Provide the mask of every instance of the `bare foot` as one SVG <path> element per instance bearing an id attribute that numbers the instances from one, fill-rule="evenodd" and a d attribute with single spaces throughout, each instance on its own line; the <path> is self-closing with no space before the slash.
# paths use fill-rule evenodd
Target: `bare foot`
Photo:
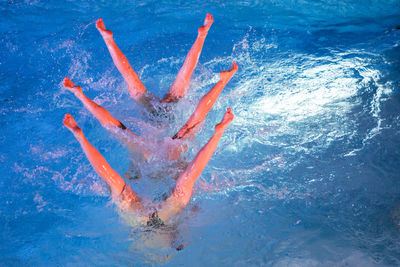
<path id="1" fill-rule="evenodd" d="M 83 135 L 83 133 L 81 129 L 77 124 L 73 117 L 72 118 L 71 114 L 67 113 L 64 118 L 63 120 L 63 124 L 76 136 L 78 137 L 82 137 Z"/>
<path id="2" fill-rule="evenodd" d="M 203 24 L 204 26 L 208 27 L 208 29 L 210 28 L 213 22 L 213 16 L 209 13 L 207 13 L 206 16 L 205 20 Z"/>
<path id="3" fill-rule="evenodd" d="M 225 113 L 221 122 L 215 126 L 215 132 L 224 131 L 227 127 L 232 121 L 234 117 L 234 114 L 232 113 L 232 109 L 229 107 Z"/>
<path id="4" fill-rule="evenodd" d="M 223 81 L 227 82 L 231 79 L 238 69 L 238 66 L 236 62 L 233 62 L 233 63 L 230 70 L 228 71 L 224 71 L 220 72 L 220 79 Z"/>
<path id="5" fill-rule="evenodd" d="M 203 26 L 199 27 L 198 32 L 202 35 L 206 35 L 211 26 L 213 22 L 213 18 L 211 14 L 207 13 Z"/>
<path id="6" fill-rule="evenodd" d="M 67 77 L 65 77 L 63 81 L 64 87 L 68 89 L 70 91 L 75 94 L 75 93 L 79 92 L 82 93 L 82 91 L 81 87 L 77 86 Z"/>
<path id="7" fill-rule="evenodd" d="M 113 35 L 112 31 L 106 30 L 106 28 L 102 18 L 98 19 L 96 23 L 96 27 L 99 31 L 103 37 L 104 38 L 112 38 L 113 36 Z"/>
<path id="8" fill-rule="evenodd" d="M 75 85 L 68 77 L 65 77 L 63 81 L 64 87 L 68 88 L 72 88 L 76 86 Z"/>

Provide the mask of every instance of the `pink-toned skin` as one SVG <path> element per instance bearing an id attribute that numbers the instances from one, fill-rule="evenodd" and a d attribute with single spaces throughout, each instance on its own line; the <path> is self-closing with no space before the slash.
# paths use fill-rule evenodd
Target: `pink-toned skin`
<path id="1" fill-rule="evenodd" d="M 195 41 L 187 55 L 185 61 L 167 94 L 163 98 L 162 102 L 176 102 L 186 94 L 192 74 L 197 64 L 207 34 L 213 22 L 213 18 L 211 14 L 207 13 L 203 26 L 199 27 L 198 31 L 198 35 Z M 98 19 L 96 26 L 103 38 L 112 57 L 114 63 L 124 78 L 128 86 L 129 93 L 133 99 L 140 102 L 143 95 L 146 91 L 146 89 L 136 73 L 130 65 L 126 57 L 115 43 L 112 31 L 106 29 L 105 25 L 102 19 Z"/>
<path id="2" fill-rule="evenodd" d="M 180 212 L 189 203 L 195 182 L 209 161 L 217 146 L 219 141 L 225 130 L 234 118 L 231 108 L 228 108 L 223 117 L 222 121 L 216 125 L 214 134 L 198 153 L 178 179 L 170 197 L 162 203 L 158 215 L 165 223 L 173 216 Z M 104 158 L 90 143 L 85 137 L 73 118 L 70 114 L 66 114 L 63 123 L 75 136 L 94 169 L 110 188 L 113 197 L 118 205 L 124 210 L 149 212 L 142 206 L 142 201 L 126 182 L 110 166 Z M 197 64 L 206 36 L 213 22 L 213 17 L 208 13 L 203 24 L 198 30 L 198 37 L 189 52 L 183 65 L 169 91 L 161 102 L 175 102 L 186 94 L 193 71 Z M 137 101 L 147 103 L 144 96 L 146 89 L 124 55 L 114 42 L 112 32 L 106 29 L 102 19 L 98 19 L 96 26 L 101 34 L 107 46 L 115 64 L 127 83 L 130 96 Z M 223 89 L 238 69 L 237 63 L 233 62 L 231 69 L 220 73 L 220 81 L 201 99 L 193 113 L 185 124 L 173 138 L 183 139 L 194 135 L 198 124 L 203 121 Z M 64 86 L 73 93 L 98 120 L 104 127 L 117 126 L 135 135 L 105 109 L 84 95 L 81 88 L 73 83 L 67 76 L 64 80 Z M 182 150 L 176 149 L 171 149 L 173 157 L 178 157 Z"/>
<path id="3" fill-rule="evenodd" d="M 69 114 L 66 114 L 63 120 L 63 124 L 72 132 L 80 144 L 85 154 L 96 172 L 106 183 L 109 187 L 111 191 L 113 198 L 118 198 L 121 194 L 125 187 L 129 187 L 121 177 L 118 173 L 113 170 L 104 158 L 90 143 L 85 137 L 81 129 L 77 124 L 73 117 Z M 140 198 L 136 197 L 136 202 L 141 202 Z"/>
<path id="4" fill-rule="evenodd" d="M 133 136 L 137 136 L 121 122 L 113 117 L 105 108 L 99 105 L 83 94 L 81 87 L 77 86 L 67 77 L 65 77 L 63 83 L 65 88 L 72 92 L 83 104 L 91 114 L 95 116 L 104 128 L 108 129 L 111 127 L 118 127 L 125 131 L 129 132 Z M 136 150 L 142 154 L 146 158 L 154 152 L 147 148 L 142 146 L 140 142 L 137 142 L 133 139 L 124 139 L 130 146 L 131 148 Z M 182 147 L 178 145 L 177 146 L 171 145 L 170 149 L 167 152 L 166 157 L 170 160 L 175 160 L 180 156 L 182 152 L 187 150 L 187 147 L 184 146 Z"/>
<path id="5" fill-rule="evenodd" d="M 169 90 L 167 94 L 163 98 L 162 102 L 177 102 L 180 98 L 184 97 L 189 87 L 190 82 L 192 74 L 198 62 L 203 46 L 206 37 L 211 26 L 213 22 L 213 18 L 211 14 L 207 13 L 203 26 L 198 28 L 198 34 L 197 38 L 187 55 L 183 65 L 179 71 L 177 76 L 175 80 Z"/>
<path id="6" fill-rule="evenodd" d="M 133 70 L 126 57 L 121 51 L 114 41 L 112 31 L 106 29 L 105 25 L 102 19 L 97 19 L 96 27 L 99 31 L 103 38 L 110 53 L 114 63 L 128 85 L 128 90 L 130 95 L 134 100 L 139 101 L 143 95 L 146 91 L 145 87 L 134 70 Z"/>
<path id="7" fill-rule="evenodd" d="M 194 184 L 209 161 L 215 150 L 221 137 L 228 126 L 232 121 L 234 117 L 231 108 L 228 108 L 223 117 L 222 121 L 215 126 L 215 131 L 213 135 L 209 140 L 202 148 L 180 176 L 176 182 L 174 188 L 170 197 L 163 203 L 161 208 L 158 212 L 158 216 L 164 221 L 168 221 L 170 217 L 175 215 L 182 211 L 189 202 L 192 194 Z"/>
<path id="8" fill-rule="evenodd" d="M 202 122 L 216 101 L 222 90 L 229 81 L 231 79 L 238 69 L 238 65 L 234 61 L 231 68 L 229 71 L 224 71 L 220 72 L 220 79 L 218 83 L 205 95 L 201 99 L 198 104 L 193 114 L 189 118 L 182 128 L 177 132 L 173 138 L 182 139 L 193 136 L 199 127 L 195 127 Z"/>
<path id="9" fill-rule="evenodd" d="M 118 120 L 113 117 L 106 109 L 99 105 L 83 94 L 81 87 L 77 86 L 67 77 L 65 77 L 63 83 L 65 88 L 66 88 L 74 94 L 92 114 L 96 117 L 103 127 L 107 128 L 111 126 L 115 126 L 123 129 L 134 135 L 131 131 L 127 128 Z"/>
<path id="10" fill-rule="evenodd" d="M 161 208 L 157 214 L 162 220 L 167 222 L 170 218 L 183 210 L 190 200 L 194 184 L 209 161 L 216 148 L 221 137 L 228 126 L 234 117 L 230 107 L 228 108 L 221 122 L 215 126 L 215 131 L 213 135 L 198 153 L 178 179 L 170 197 L 162 203 Z M 82 131 L 70 114 L 66 114 L 63 123 L 74 135 L 80 144 L 85 154 L 96 172 L 106 183 L 109 187 L 112 195 L 121 208 L 128 211 L 137 210 L 143 211 L 145 209 L 142 205 L 142 200 L 138 196 L 122 178 L 118 173 L 114 171 L 104 158 L 90 143 L 85 137 Z"/>

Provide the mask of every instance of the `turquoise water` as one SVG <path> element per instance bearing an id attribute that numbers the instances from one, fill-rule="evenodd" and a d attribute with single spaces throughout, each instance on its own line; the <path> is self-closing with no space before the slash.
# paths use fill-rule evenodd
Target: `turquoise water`
<path id="1" fill-rule="evenodd" d="M 400 259 L 400 174 L 400 108 L 399 86 L 400 68 L 400 3 L 396 1 L 228 1 L 199 2 L 191 1 L 97 2 L 3 1 L 0 5 L 0 81 L 0 265 L 10 266 L 33 265 L 143 265 L 246 266 L 250 265 L 285 266 L 398 266 Z M 199 99 L 218 79 L 218 71 L 228 69 L 234 59 L 240 69 L 223 91 L 196 138 L 191 141 L 183 159 L 189 161 L 207 140 L 227 107 L 231 106 L 236 117 L 222 138 L 215 154 L 197 182 L 191 203 L 181 216 L 175 234 L 177 243 L 188 244 L 183 250 L 143 247 L 143 240 L 151 234 L 145 229 L 130 226 L 121 218 L 110 200 L 106 186 L 93 170 L 73 136 L 62 124 L 64 113 L 72 113 L 87 137 L 121 176 L 128 172 L 141 178 L 129 181 L 142 197 L 158 200 L 170 190 L 183 164 L 154 158 L 145 162 L 132 155 L 120 140 L 102 128 L 95 119 L 62 84 L 63 77 L 68 76 L 83 88 L 84 92 L 138 134 L 155 136 L 160 139 L 173 135 L 190 115 Z M 214 23 L 209 33 L 187 97 L 173 108 L 175 120 L 157 128 L 130 98 L 123 80 L 115 67 L 104 43 L 95 27 L 95 22 L 100 16 L 114 33 L 114 38 L 148 89 L 160 97 L 167 91 L 193 42 L 207 12 L 214 16 Z"/>

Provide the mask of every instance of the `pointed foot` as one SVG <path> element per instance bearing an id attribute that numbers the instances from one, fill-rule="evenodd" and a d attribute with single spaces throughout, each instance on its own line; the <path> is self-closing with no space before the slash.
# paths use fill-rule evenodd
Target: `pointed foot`
<path id="1" fill-rule="evenodd" d="M 220 79 L 227 82 L 231 79 L 238 69 L 238 66 L 236 62 L 233 62 L 230 70 L 228 71 L 224 71 L 220 72 Z"/>
<path id="2" fill-rule="evenodd" d="M 213 22 L 213 16 L 209 13 L 207 13 L 206 16 L 205 20 L 203 25 L 209 28 L 210 28 Z"/>
<path id="3" fill-rule="evenodd" d="M 199 33 L 200 34 L 205 36 L 208 32 L 208 31 L 210 28 L 213 22 L 213 16 L 211 14 L 207 13 L 203 26 L 199 27 L 198 31 Z"/>
<path id="4" fill-rule="evenodd" d="M 102 18 L 98 19 L 96 23 L 96 27 L 99 31 L 103 37 L 104 38 L 112 38 L 113 36 L 113 35 L 112 31 L 106 30 L 106 28 Z"/>
<path id="5" fill-rule="evenodd" d="M 215 130 L 218 132 L 220 131 L 224 131 L 232 121 L 234 119 L 234 115 L 231 108 L 229 107 L 225 113 L 223 117 L 223 118 L 220 123 L 215 126 Z"/>
<path id="6" fill-rule="evenodd" d="M 101 18 L 97 20 L 96 23 L 96 28 L 100 31 L 104 31 L 106 30 L 105 25 L 102 18 Z"/>
<path id="7" fill-rule="evenodd" d="M 82 93 L 82 91 L 81 87 L 77 86 L 67 77 L 65 77 L 63 81 L 64 87 L 71 91 L 73 93 L 78 93 L 76 92 Z"/>
<path id="8" fill-rule="evenodd" d="M 72 118 L 71 114 L 67 113 L 64 118 L 63 120 L 63 124 L 76 136 L 82 137 L 83 134 L 81 129 L 80 128 L 77 124 L 73 117 Z"/>

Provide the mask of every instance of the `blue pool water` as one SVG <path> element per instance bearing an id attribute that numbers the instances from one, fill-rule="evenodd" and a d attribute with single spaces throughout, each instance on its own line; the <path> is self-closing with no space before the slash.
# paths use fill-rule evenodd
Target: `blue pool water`
<path id="1" fill-rule="evenodd" d="M 0 175 L 0 266 L 104 265 L 139 266 L 143 265 L 234 266 L 399 266 L 400 262 L 400 32 L 400 2 L 391 0 L 315 1 L 137 1 L 113 3 L 109 1 L 8 1 L 0 3 Z M 105 185 L 93 170 L 73 136 L 62 124 L 63 114 L 71 112 L 89 139 L 119 174 L 124 175 L 130 169 L 141 177 L 130 182 L 142 197 L 158 200 L 172 188 L 174 175 L 183 169 L 181 163 L 158 160 L 141 161 L 131 154 L 120 140 L 102 128 L 74 96 L 62 87 L 62 80 L 66 75 L 83 87 L 83 91 L 136 132 L 160 137 L 171 136 L 185 121 L 202 95 L 218 80 L 218 72 L 228 68 L 234 59 L 240 69 L 223 91 L 196 138 L 190 142 L 184 160 L 189 161 L 209 137 L 227 107 L 231 106 L 236 116 L 220 142 L 216 152 L 196 184 L 192 202 L 181 216 L 175 233 L 177 242 L 188 245 L 181 251 L 165 248 L 150 248 L 142 245 L 147 230 L 131 226 L 120 216 L 111 202 Z M 127 89 L 95 27 L 96 18 L 102 18 L 148 89 L 161 97 L 168 89 L 183 61 L 207 12 L 214 15 L 214 23 L 209 33 L 187 98 L 174 107 L 175 121 L 161 129 L 153 127 L 127 93 Z"/>

